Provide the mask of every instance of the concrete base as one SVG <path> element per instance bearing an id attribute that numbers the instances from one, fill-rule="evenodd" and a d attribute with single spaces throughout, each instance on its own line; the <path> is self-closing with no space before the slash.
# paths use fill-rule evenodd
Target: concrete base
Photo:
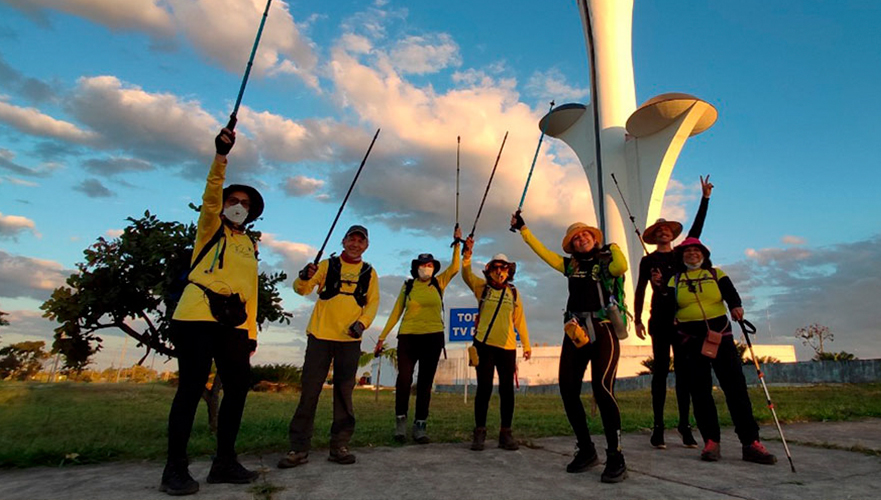
<path id="1" fill-rule="evenodd" d="M 732 429 L 723 429 L 722 460 L 717 463 L 700 462 L 698 450 L 679 447 L 676 430 L 667 430 L 667 450 L 650 448 L 648 432 L 626 434 L 622 440 L 630 478 L 617 485 L 600 484 L 601 465 L 581 474 L 567 474 L 564 467 L 571 458 L 575 441 L 570 437 L 547 438 L 524 444 L 519 451 L 504 451 L 489 445 L 484 452 L 469 451 L 466 444 L 409 445 L 395 448 L 354 449 L 359 462 L 346 467 L 326 461 L 327 450 L 314 450 L 309 463 L 291 470 L 277 470 L 274 465 L 282 451 L 266 456 L 241 456 L 244 465 L 264 471 L 256 485 L 211 485 L 204 481 L 211 463 L 204 460 L 193 463 L 190 470 L 202 485 L 196 499 L 337 499 L 392 498 L 423 500 L 458 498 L 488 499 L 605 498 L 749 499 L 800 500 L 835 498 L 876 498 L 881 487 L 881 419 L 854 422 L 792 424 L 784 427 L 798 473 L 791 472 L 775 428 L 762 428 L 766 446 L 780 460 L 774 467 L 742 462 L 740 448 Z M 0 471 L 1 499 L 158 499 L 169 498 L 158 490 L 163 463 L 129 463 Z M 256 488 L 282 487 L 270 496 L 258 497 Z M 602 449 L 603 436 L 595 436 L 595 443 Z"/>

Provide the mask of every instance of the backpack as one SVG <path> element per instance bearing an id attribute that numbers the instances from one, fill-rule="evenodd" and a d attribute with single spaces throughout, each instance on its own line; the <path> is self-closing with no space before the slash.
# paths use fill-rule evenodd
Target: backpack
<path id="1" fill-rule="evenodd" d="M 189 276 L 214 245 L 219 242 L 224 233 L 222 223 L 217 231 L 205 245 L 193 261 L 193 247 L 186 247 L 182 252 L 173 254 L 166 260 L 166 277 L 172 277 L 171 281 L 167 283 L 167 289 L 164 297 L 164 301 L 166 306 L 166 317 L 170 318 L 173 314 L 180 300 L 187 285 L 190 283 Z"/>
<path id="2" fill-rule="evenodd" d="M 367 302 L 367 294 L 372 272 L 372 266 L 368 263 L 364 261 L 359 276 L 358 281 L 354 282 L 356 286 L 355 290 L 351 293 L 341 291 L 341 287 L 344 280 L 341 279 L 341 270 L 342 264 L 339 256 L 332 255 L 328 260 L 328 268 L 323 288 L 319 293 L 319 300 L 328 300 L 339 294 L 349 295 L 353 296 L 356 302 L 360 307 L 364 307 Z M 352 284 L 353 282 L 346 280 L 345 283 Z"/>
<path id="3" fill-rule="evenodd" d="M 410 294 L 414 285 L 415 279 L 412 278 L 405 281 L 405 286 L 404 295 L 405 301 L 408 300 Z M 440 286 L 439 281 L 432 275 L 429 285 L 434 287 L 438 292 L 441 298 L 442 306 L 443 309 L 443 291 Z"/>

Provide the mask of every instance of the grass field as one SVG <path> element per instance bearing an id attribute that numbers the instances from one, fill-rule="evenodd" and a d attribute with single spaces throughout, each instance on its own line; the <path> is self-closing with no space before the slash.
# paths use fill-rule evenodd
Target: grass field
<path id="1" fill-rule="evenodd" d="M 0 382 L 0 467 L 54 466 L 128 459 L 164 459 L 167 415 L 175 389 L 163 384 L 53 384 Z M 772 396 L 781 421 L 829 421 L 881 416 L 881 384 L 801 386 L 799 387 L 771 387 Z M 253 393 L 249 394 L 238 442 L 238 452 L 283 452 L 287 450 L 287 425 L 298 401 L 299 393 Z M 521 440 L 572 434 L 558 395 L 517 394 L 514 422 L 515 435 Z M 392 441 L 394 394 L 390 391 L 382 391 L 378 401 L 374 401 L 374 392 L 355 391 L 355 408 L 358 421 L 352 445 L 356 447 L 375 446 L 399 446 Z M 461 394 L 433 394 L 429 431 L 434 442 L 464 442 L 469 440 L 473 422 L 473 396 L 466 405 Z M 649 428 L 652 423 L 650 394 L 644 390 L 618 393 L 624 432 Z M 208 456 L 214 451 L 214 439 L 208 428 L 205 407 L 201 404 L 189 447 L 191 456 Z M 313 446 L 319 448 L 328 446 L 332 393 L 325 391 L 319 404 Z M 760 388 L 751 388 L 751 395 L 757 420 L 764 423 L 773 421 Z M 491 436 L 498 426 L 498 401 L 495 395 L 490 405 L 489 424 Z M 674 394 L 669 391 L 666 418 L 668 428 L 676 425 Z M 722 394 L 716 392 L 716 400 L 722 425 L 731 425 Z M 600 434 L 600 418 L 589 414 L 591 433 Z M 586 403 L 590 409 L 590 398 L 585 396 Z"/>

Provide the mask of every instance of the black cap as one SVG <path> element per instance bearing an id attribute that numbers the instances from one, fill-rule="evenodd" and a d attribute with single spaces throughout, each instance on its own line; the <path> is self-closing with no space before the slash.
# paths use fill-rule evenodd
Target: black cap
<path id="1" fill-rule="evenodd" d="M 364 227 L 360 225 L 353 225 L 345 232 L 345 237 L 347 237 L 354 233 L 359 233 L 364 236 L 364 238 L 369 240 L 368 230 Z"/>

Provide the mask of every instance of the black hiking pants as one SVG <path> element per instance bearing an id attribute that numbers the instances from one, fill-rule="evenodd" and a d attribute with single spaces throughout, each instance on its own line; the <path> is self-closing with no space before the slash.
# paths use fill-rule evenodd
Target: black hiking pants
<path id="1" fill-rule="evenodd" d="M 398 356 L 398 373 L 396 381 L 396 388 L 395 409 L 396 415 L 406 415 L 408 411 L 409 401 L 415 367 L 418 362 L 419 367 L 416 394 L 415 420 L 426 420 L 429 414 L 429 410 L 432 388 L 441 352 L 444 346 L 444 332 L 439 332 L 424 334 L 399 334 L 397 350 Z"/>
<path id="2" fill-rule="evenodd" d="M 500 426 L 509 429 L 512 425 L 514 409 L 514 378 L 516 366 L 516 350 L 509 350 L 479 342 L 474 342 L 477 348 L 479 359 L 476 369 L 477 381 L 477 389 L 475 399 L 475 427 L 486 427 L 488 407 L 493 391 L 494 374 L 497 370 L 499 380 L 498 389 L 500 400 Z"/>
<path id="3" fill-rule="evenodd" d="M 679 353 L 680 348 L 679 335 L 672 318 L 651 315 L 648 324 L 648 332 L 651 337 L 652 344 L 653 358 L 651 388 L 652 402 L 655 426 L 664 426 L 664 410 L 667 391 L 667 380 L 669 372 L 670 358 L 670 352 L 672 347 L 674 358 L 675 391 L 679 417 L 678 427 L 685 427 L 689 425 L 689 393 L 684 373 L 685 363 L 677 360 L 681 357 Z"/>
<path id="4" fill-rule="evenodd" d="M 217 458 L 235 458 L 235 443 L 240 426 L 247 393 L 250 386 L 250 345 L 247 331 L 225 326 L 212 321 L 172 321 L 170 334 L 178 356 L 179 374 L 179 384 L 170 410 L 168 424 L 168 461 L 187 459 L 187 446 L 191 433 L 196 411 L 210 373 L 213 359 L 222 384 L 223 394 L 218 416 L 217 441 Z"/>

